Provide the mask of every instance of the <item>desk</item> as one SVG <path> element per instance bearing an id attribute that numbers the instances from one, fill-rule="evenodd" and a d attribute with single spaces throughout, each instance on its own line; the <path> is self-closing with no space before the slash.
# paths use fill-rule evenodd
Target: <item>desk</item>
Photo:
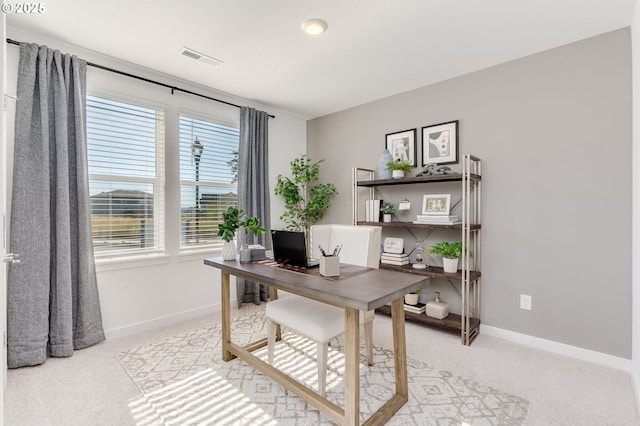
<path id="1" fill-rule="evenodd" d="M 405 326 L 404 321 L 403 295 L 423 285 L 428 281 L 427 277 L 388 270 L 368 268 L 341 264 L 341 278 L 325 278 L 319 275 L 317 268 L 307 273 L 294 272 L 269 265 L 265 262 L 241 263 L 237 261 L 225 261 L 220 258 L 205 259 L 205 264 L 221 270 L 222 334 L 222 355 L 226 362 L 238 357 L 252 366 L 324 413 L 340 424 L 352 426 L 359 424 L 360 409 L 359 358 L 359 310 L 370 311 L 391 302 L 396 390 L 394 395 L 366 421 L 365 425 L 384 424 L 408 399 Z M 230 300 L 230 275 L 242 278 L 269 286 L 272 300 L 277 299 L 277 290 L 279 289 L 345 308 L 345 345 L 344 408 L 338 406 L 254 355 L 250 352 L 267 345 L 266 338 L 242 347 L 231 341 Z"/>

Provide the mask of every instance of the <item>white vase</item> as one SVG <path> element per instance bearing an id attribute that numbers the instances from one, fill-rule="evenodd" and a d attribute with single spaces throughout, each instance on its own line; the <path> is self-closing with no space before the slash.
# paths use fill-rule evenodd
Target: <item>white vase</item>
<path id="1" fill-rule="evenodd" d="M 403 170 L 393 170 L 392 173 L 392 178 L 395 179 L 404 178 L 404 174 L 405 175 Z"/>
<path id="2" fill-rule="evenodd" d="M 382 152 L 379 158 L 378 171 L 378 179 L 391 179 L 391 171 L 387 167 L 387 163 L 393 162 L 393 158 L 389 150 L 385 149 Z"/>
<path id="3" fill-rule="evenodd" d="M 222 249 L 222 256 L 223 260 L 235 260 L 237 255 L 237 247 L 234 241 L 229 241 L 231 242 L 224 242 Z"/>
<path id="4" fill-rule="evenodd" d="M 391 222 L 392 215 L 390 214 L 383 214 L 383 222 Z"/>
<path id="5" fill-rule="evenodd" d="M 443 257 L 443 266 L 444 272 L 451 273 L 456 273 L 457 271 L 459 258 L 447 258 Z"/>

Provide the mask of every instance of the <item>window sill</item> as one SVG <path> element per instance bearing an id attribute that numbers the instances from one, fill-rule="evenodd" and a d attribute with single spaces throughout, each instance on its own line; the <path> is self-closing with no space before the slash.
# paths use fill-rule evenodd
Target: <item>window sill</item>
<path id="1" fill-rule="evenodd" d="M 177 261 L 180 262 L 203 260 L 210 257 L 221 256 L 221 249 L 209 248 L 205 249 L 184 250 L 177 255 Z"/>
<path id="2" fill-rule="evenodd" d="M 151 254 L 148 255 L 120 257 L 96 259 L 96 272 L 100 272 L 117 270 L 133 268 L 153 266 L 155 265 L 168 264 L 170 260 L 170 256 L 163 254 Z"/>

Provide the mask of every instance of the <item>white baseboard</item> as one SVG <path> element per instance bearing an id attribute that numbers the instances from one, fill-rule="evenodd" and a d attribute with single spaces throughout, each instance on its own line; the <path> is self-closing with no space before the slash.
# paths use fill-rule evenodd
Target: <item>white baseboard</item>
<path id="1" fill-rule="evenodd" d="M 633 373 L 631 360 L 582 348 L 548 340 L 515 332 L 481 324 L 480 329 L 481 334 L 500 338 L 520 344 L 531 347 L 554 353 L 571 357 L 585 361 L 595 363 L 604 366 L 618 369 Z M 634 381 L 638 380 L 634 376 Z"/>
<path id="2" fill-rule="evenodd" d="M 123 326 L 105 330 L 105 335 L 107 339 L 113 339 L 132 335 L 175 323 L 205 315 L 221 311 L 221 304 L 215 304 L 173 314 Z M 236 301 L 232 302 L 232 307 L 238 306 L 237 305 Z"/>

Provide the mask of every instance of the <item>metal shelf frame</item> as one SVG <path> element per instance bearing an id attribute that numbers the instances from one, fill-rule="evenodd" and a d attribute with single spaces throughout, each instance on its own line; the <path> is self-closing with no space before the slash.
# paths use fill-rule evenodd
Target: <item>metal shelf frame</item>
<path id="1" fill-rule="evenodd" d="M 419 239 L 411 230 L 420 230 L 427 232 L 425 240 L 435 228 L 460 232 L 462 244 L 461 268 L 456 274 L 444 273 L 440 267 L 430 267 L 425 270 L 417 270 L 409 267 L 380 264 L 384 268 L 395 269 L 403 272 L 424 275 L 437 279 L 446 279 L 461 297 L 460 330 L 461 343 L 468 346 L 479 333 L 480 326 L 481 302 L 481 204 L 482 160 L 475 156 L 468 154 L 463 157 L 462 173 L 445 175 L 414 177 L 398 179 L 375 179 L 375 170 L 360 168 L 352 168 L 352 224 L 357 225 L 376 225 L 385 228 L 406 228 L 417 241 Z M 411 222 L 366 222 L 358 220 L 359 206 L 359 191 L 364 188 L 368 189 L 368 199 L 374 199 L 376 187 L 402 185 L 435 184 L 441 182 L 461 182 L 461 208 L 462 224 L 448 225 L 415 224 Z M 438 320 L 422 321 L 414 315 L 406 315 L 406 320 L 451 331 L 451 321 L 444 322 L 442 327 L 438 326 Z M 460 292 L 457 288 L 459 283 Z"/>

